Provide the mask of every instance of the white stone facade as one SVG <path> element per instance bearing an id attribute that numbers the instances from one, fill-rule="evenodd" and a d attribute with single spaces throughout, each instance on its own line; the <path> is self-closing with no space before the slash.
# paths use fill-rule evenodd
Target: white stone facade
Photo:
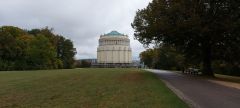
<path id="1" fill-rule="evenodd" d="M 112 32 L 105 35 L 101 35 L 99 41 L 99 45 L 97 51 L 97 62 L 101 64 L 128 64 L 132 63 L 132 53 L 130 45 L 130 40 L 127 35 L 125 35 L 121 34 L 116 31 L 112 31 Z"/>

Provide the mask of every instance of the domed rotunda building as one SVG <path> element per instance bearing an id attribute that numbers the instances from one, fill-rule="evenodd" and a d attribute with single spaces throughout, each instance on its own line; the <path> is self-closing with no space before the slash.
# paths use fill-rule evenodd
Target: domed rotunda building
<path id="1" fill-rule="evenodd" d="M 131 65 L 132 61 L 132 51 L 130 45 L 130 40 L 128 36 L 120 33 L 116 31 L 112 31 L 112 32 L 100 36 L 98 49 L 97 50 L 97 61 L 99 65 L 106 67 L 127 67 Z"/>

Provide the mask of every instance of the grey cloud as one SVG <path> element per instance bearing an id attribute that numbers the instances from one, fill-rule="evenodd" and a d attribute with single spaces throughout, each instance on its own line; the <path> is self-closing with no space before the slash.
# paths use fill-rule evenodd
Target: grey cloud
<path id="1" fill-rule="evenodd" d="M 98 43 L 98 39 L 100 35 L 111 31 L 112 30 L 117 30 L 122 33 L 129 35 L 131 40 L 131 44 L 133 51 L 133 58 L 136 59 L 139 53 L 144 50 L 144 49 L 140 43 L 133 39 L 133 31 L 130 25 L 133 20 L 136 11 L 147 6 L 147 4 L 152 0 L 0 0 L 0 25 L 11 25 L 20 27 L 25 29 L 40 28 L 47 26 L 54 28 L 54 32 L 63 35 L 72 40 L 73 40 L 74 44 L 77 49 L 78 53 L 75 58 L 96 58 L 96 50 Z"/>

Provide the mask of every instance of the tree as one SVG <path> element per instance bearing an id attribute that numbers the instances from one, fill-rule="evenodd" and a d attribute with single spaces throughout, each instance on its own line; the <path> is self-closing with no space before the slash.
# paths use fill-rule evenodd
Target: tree
<path id="1" fill-rule="evenodd" d="M 30 46 L 31 41 L 35 38 L 31 35 L 27 34 L 24 35 L 20 36 L 16 38 L 16 40 L 19 46 L 18 45 L 18 49 L 19 49 L 17 53 L 18 55 L 18 57 L 14 60 L 15 64 L 13 71 L 14 70 L 25 70 L 29 69 L 29 67 L 28 60 L 29 62 L 27 51 Z"/>
<path id="2" fill-rule="evenodd" d="M 53 32 L 53 28 L 52 28 L 44 27 L 46 28 L 38 29 L 33 29 L 27 32 L 30 34 L 35 35 L 33 36 L 42 35 L 49 39 L 50 43 L 55 47 L 57 46 L 57 34 L 56 36 Z"/>
<path id="3" fill-rule="evenodd" d="M 143 63 L 150 68 L 160 69 L 171 70 L 181 70 L 184 66 L 184 59 L 183 55 L 176 51 L 176 49 L 170 46 L 163 45 L 152 49 L 147 49 L 147 50 L 140 53 L 140 59 L 142 63 Z"/>
<path id="4" fill-rule="evenodd" d="M 143 64 L 150 68 L 153 68 L 154 52 L 156 52 L 152 49 L 148 49 L 145 51 L 141 52 L 139 56 L 140 58 L 141 63 L 145 63 Z"/>
<path id="5" fill-rule="evenodd" d="M 81 60 L 83 61 L 80 61 L 80 68 L 87 68 L 91 67 L 91 63 L 85 60 Z"/>
<path id="6" fill-rule="evenodd" d="M 41 35 L 38 35 L 31 41 L 30 46 L 28 50 L 28 59 L 30 60 L 32 68 L 37 69 L 53 69 L 55 64 L 54 64 L 56 60 L 56 53 L 53 46 L 51 44 L 49 40 L 45 36 Z"/>
<path id="7" fill-rule="evenodd" d="M 56 58 L 58 59 L 56 63 L 57 66 L 58 64 L 58 67 L 65 68 L 73 68 L 74 62 L 74 56 L 76 53 L 75 49 L 71 40 L 67 39 L 62 36 L 58 35 L 56 35 L 53 33 L 53 29 L 48 29 L 50 28 L 46 27 L 42 29 L 33 29 L 27 32 L 29 33 L 36 36 L 38 35 L 42 35 L 46 37 L 54 48 L 56 52 Z"/>
<path id="8" fill-rule="evenodd" d="M 50 69 L 69 68 L 73 68 L 73 64 L 75 52 L 72 41 L 68 39 L 66 39 L 62 36 L 56 35 L 53 33 L 53 29 L 49 29 L 48 27 L 41 29 L 33 29 L 29 31 L 27 30 L 23 30 L 17 27 L 9 26 L 4 26 L 0 27 L 0 70 L 16 70 L 39 69 Z"/>
<path id="9" fill-rule="evenodd" d="M 64 39 L 62 50 L 62 56 L 61 56 L 63 63 L 64 68 L 73 68 L 74 61 L 75 49 L 73 48 L 73 44 L 71 40 L 67 39 L 65 41 Z"/>
<path id="10" fill-rule="evenodd" d="M 23 62 L 24 65 L 24 57 L 26 53 L 26 47 L 27 45 L 24 40 L 24 37 L 27 37 L 28 35 L 25 31 L 17 27 L 9 26 L 2 26 L 4 27 L 0 27 L 0 62 L 0 70 L 11 70 L 19 68 L 19 66 L 18 62 L 21 61 Z"/>
<path id="11" fill-rule="evenodd" d="M 177 50 L 173 47 L 164 45 L 162 46 L 161 46 L 157 48 L 154 49 L 157 51 L 155 59 L 155 68 L 169 70 L 179 70 L 183 69 L 184 65 L 184 59 L 183 55 L 176 51 Z"/>
<path id="12" fill-rule="evenodd" d="M 58 36 L 56 37 L 57 43 L 56 47 L 57 53 L 57 58 L 61 59 L 63 63 L 63 67 L 66 68 L 72 68 L 74 65 L 74 56 L 76 53 L 75 48 L 73 48 L 73 44 L 71 40 L 67 39 L 66 39 L 62 36 Z"/>
<path id="13" fill-rule="evenodd" d="M 177 48 L 177 50 L 182 52 L 189 59 L 193 59 L 202 62 L 203 66 L 203 75 L 213 76 L 212 66 L 212 60 L 221 59 L 230 61 L 234 59 L 239 62 L 240 60 L 238 55 L 240 52 L 240 35 L 239 37 L 240 29 L 240 0 L 174 0 L 153 0 L 146 8 L 138 11 L 132 24 L 132 26 L 135 30 L 134 34 L 136 39 L 142 43 L 147 45 L 151 43 L 162 43 L 171 45 Z"/>

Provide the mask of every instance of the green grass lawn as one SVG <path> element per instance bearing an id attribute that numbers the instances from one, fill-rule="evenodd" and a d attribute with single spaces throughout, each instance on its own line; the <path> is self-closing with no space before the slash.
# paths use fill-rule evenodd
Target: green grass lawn
<path id="1" fill-rule="evenodd" d="M 13 107 L 36 108 L 40 107 L 47 108 L 80 108 L 78 107 L 87 108 L 127 108 L 125 107 L 134 108 L 184 108 L 189 107 L 172 92 L 153 74 L 142 70 L 134 69 L 73 69 L 71 70 L 54 70 L 32 71 L 22 71 L 4 72 L 0 72 L 0 107 Z"/>

